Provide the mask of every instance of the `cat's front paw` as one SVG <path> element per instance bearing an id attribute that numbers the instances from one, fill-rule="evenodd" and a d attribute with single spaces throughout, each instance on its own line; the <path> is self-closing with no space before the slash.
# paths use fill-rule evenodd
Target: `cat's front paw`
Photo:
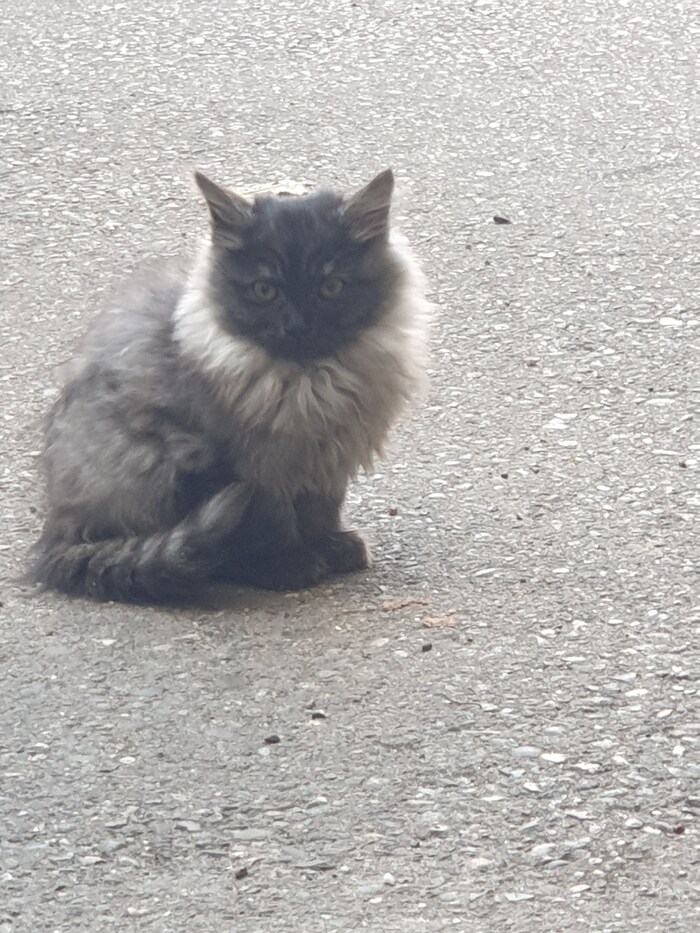
<path id="1" fill-rule="evenodd" d="M 367 545 L 359 533 L 354 531 L 339 531 L 327 534 L 318 542 L 317 546 L 332 573 L 344 574 L 367 569 L 371 566 L 371 556 Z"/>
<path id="2" fill-rule="evenodd" d="M 241 575 L 241 582 L 257 588 L 279 591 L 286 591 L 306 589 L 319 583 L 329 572 L 328 564 L 322 555 L 308 550 L 281 555 L 273 555 L 262 557 L 256 563 L 245 568 Z"/>

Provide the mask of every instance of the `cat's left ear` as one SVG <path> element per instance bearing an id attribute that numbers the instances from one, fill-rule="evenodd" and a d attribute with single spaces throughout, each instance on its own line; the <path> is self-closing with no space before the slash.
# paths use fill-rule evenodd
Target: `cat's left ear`
<path id="1" fill-rule="evenodd" d="M 217 185 L 199 171 L 195 171 L 194 176 L 196 184 L 207 202 L 210 213 L 213 239 L 230 248 L 240 248 L 243 244 L 243 231 L 250 221 L 252 214 L 252 205 L 241 195 Z"/>
<path id="2" fill-rule="evenodd" d="M 351 235 L 358 243 L 388 235 L 391 200 L 394 184 L 393 172 L 389 169 L 378 175 L 366 186 L 346 199 L 342 213 Z"/>

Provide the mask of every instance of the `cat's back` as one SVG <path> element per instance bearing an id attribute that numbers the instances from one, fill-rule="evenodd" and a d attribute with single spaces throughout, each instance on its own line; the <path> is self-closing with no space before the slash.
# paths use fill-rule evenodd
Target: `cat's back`
<path id="1" fill-rule="evenodd" d="M 104 309 L 95 321 L 88 334 L 84 347 L 85 358 L 93 362 L 110 360 L 115 363 L 121 358 L 163 352 L 170 340 L 173 315 L 185 289 L 190 263 L 185 258 L 150 259 L 142 263 L 116 287 L 108 298 Z"/>
<path id="2" fill-rule="evenodd" d="M 113 291 L 88 331 L 76 356 L 62 368 L 63 388 L 49 416 L 47 436 L 49 447 L 78 428 L 82 430 L 100 421 L 106 426 L 112 418 L 112 428 L 116 427 L 115 416 L 134 422 L 139 412 L 151 413 L 180 410 L 187 414 L 192 404 L 192 379 L 182 369 L 178 349 L 173 338 L 173 317 L 187 282 L 188 264 L 183 258 L 145 261 Z"/>

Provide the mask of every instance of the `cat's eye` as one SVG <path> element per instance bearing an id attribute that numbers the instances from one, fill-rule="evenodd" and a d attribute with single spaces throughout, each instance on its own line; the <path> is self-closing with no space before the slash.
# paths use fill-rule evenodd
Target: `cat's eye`
<path id="1" fill-rule="evenodd" d="M 256 301 L 260 303 L 267 303 L 274 300 L 277 297 L 279 290 L 277 286 L 271 282 L 263 280 L 259 280 L 251 284 L 249 292 L 251 297 Z"/>
<path id="2" fill-rule="evenodd" d="M 338 297 L 344 288 L 344 282 L 338 278 L 328 278 L 319 286 L 319 292 L 322 297 L 328 299 L 333 299 Z"/>

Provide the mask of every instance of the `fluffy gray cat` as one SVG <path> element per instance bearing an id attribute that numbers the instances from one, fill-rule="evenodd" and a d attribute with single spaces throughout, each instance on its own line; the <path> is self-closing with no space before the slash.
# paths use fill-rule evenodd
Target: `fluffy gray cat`
<path id="1" fill-rule="evenodd" d="M 152 603 L 187 601 L 211 581 L 226 581 L 273 589 L 295 589 L 315 584 L 327 574 L 357 571 L 370 565 L 367 548 L 357 532 L 342 529 L 340 514 L 349 480 L 381 453 L 389 428 L 424 379 L 426 302 L 422 277 L 405 244 L 389 231 L 393 173 L 386 171 L 349 197 L 326 191 L 299 197 L 257 197 L 252 202 L 196 173 L 194 178 L 210 209 L 210 233 L 193 263 L 163 261 L 140 268 L 98 319 L 47 422 L 45 454 L 49 513 L 35 555 L 33 578 L 57 590 L 104 600 Z"/>

